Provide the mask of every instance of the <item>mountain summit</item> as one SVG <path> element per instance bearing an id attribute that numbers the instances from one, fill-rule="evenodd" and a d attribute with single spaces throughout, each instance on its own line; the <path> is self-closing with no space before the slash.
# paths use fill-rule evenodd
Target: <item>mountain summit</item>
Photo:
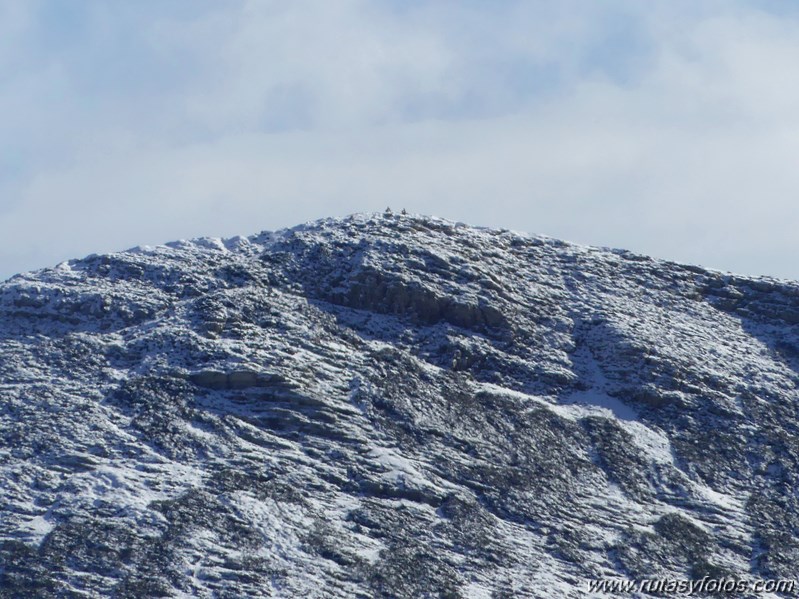
<path id="1" fill-rule="evenodd" d="M 386 214 L 333 219 L 247 238 L 193 240 L 76 260 L 0 283 L 0 597 L 585 597 L 591 580 L 610 578 L 794 577 L 799 566 L 799 283 L 741 277 L 610 250 L 415 216 Z"/>

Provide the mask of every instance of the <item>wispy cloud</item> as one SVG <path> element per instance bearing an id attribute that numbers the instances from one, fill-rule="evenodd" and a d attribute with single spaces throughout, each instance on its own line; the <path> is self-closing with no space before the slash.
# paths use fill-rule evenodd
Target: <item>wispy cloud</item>
<path id="1" fill-rule="evenodd" d="M 587 243 L 620 246 L 665 257 L 739 271 L 799 278 L 795 264 L 799 141 L 799 80 L 791 74 L 799 59 L 799 16 L 788 3 L 731 1 L 489 2 L 260 1 L 124 3 L 8 0 L 0 8 L 0 277 L 92 252 L 200 235 L 230 235 L 280 227 L 319 217 L 392 206 L 477 223 L 543 233 Z"/>

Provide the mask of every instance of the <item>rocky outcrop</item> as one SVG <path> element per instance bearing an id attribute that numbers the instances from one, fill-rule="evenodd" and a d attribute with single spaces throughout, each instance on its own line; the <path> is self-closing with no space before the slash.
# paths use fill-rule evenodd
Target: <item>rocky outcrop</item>
<path id="1" fill-rule="evenodd" d="M 293 388 L 290 382 L 283 376 L 276 374 L 263 373 L 250 370 L 234 370 L 227 372 L 212 370 L 204 370 L 190 374 L 189 380 L 199 386 L 210 389 L 223 390 L 238 390 L 256 387 L 267 387 L 271 388 L 280 387 L 287 389 Z"/>

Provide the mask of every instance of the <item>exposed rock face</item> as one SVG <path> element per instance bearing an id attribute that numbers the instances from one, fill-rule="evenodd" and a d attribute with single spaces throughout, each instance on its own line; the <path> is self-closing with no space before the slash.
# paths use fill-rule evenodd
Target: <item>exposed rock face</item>
<path id="1" fill-rule="evenodd" d="M 323 221 L 286 231 L 221 241 L 206 239 L 89 258 L 13 278 L 0 286 L 0 597 L 518 597 L 588 596 L 588 579 L 711 576 L 794 577 L 799 566 L 799 335 L 799 284 L 727 275 L 633 255 L 418 217 L 392 215 Z"/>

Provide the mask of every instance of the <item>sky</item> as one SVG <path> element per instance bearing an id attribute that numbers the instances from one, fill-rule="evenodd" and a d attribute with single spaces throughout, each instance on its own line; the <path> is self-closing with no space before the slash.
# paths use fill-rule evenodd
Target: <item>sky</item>
<path id="1" fill-rule="evenodd" d="M 0 279 L 86 255 L 201 236 L 227 237 L 283 228 L 324 217 L 400 208 L 472 224 L 542 234 L 584 244 L 624 248 L 662 258 L 746 274 L 799 279 L 799 5 L 794 0 L 429 0 L 141 0 L 133 3 L 93 0 L 0 0 Z"/>

